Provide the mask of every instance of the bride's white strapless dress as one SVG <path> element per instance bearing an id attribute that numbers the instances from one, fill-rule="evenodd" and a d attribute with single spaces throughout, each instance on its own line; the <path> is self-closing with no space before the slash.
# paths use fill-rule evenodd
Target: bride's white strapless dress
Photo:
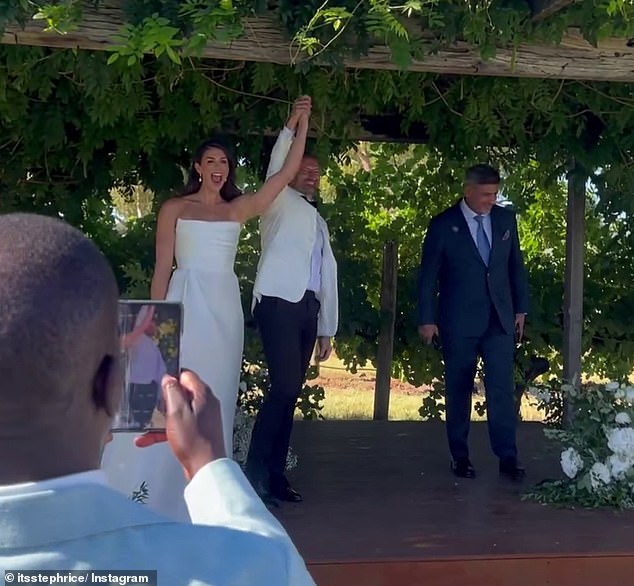
<path id="1" fill-rule="evenodd" d="M 194 371 L 208 384 L 221 404 L 223 429 L 227 454 L 233 454 L 233 429 L 240 378 L 243 352 L 244 320 L 238 281 L 234 271 L 234 266 L 241 225 L 231 221 L 204 221 L 179 219 L 176 226 L 175 253 L 177 268 L 172 275 L 166 297 L 167 301 L 180 301 L 183 305 L 183 329 L 181 341 L 181 367 Z M 183 495 L 186 482 L 181 467 L 166 442 L 141 449 L 134 446 L 136 434 L 119 432 L 105 448 L 101 464 L 112 486 L 128 495 L 138 490 L 143 482 L 147 490 L 146 505 L 175 520 L 190 521 Z"/>

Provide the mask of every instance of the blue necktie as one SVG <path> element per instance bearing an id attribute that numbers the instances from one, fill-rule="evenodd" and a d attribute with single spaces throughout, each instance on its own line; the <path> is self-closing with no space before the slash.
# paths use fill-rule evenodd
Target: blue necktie
<path id="1" fill-rule="evenodd" d="M 489 263 L 490 251 L 490 244 L 486 235 L 483 224 L 484 216 L 476 215 L 474 219 L 478 224 L 476 236 L 477 247 L 482 258 L 487 267 Z"/>

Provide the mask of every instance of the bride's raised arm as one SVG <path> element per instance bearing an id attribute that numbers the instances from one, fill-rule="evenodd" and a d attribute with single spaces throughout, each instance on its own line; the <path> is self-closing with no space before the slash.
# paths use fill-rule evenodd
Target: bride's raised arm
<path id="1" fill-rule="evenodd" d="M 242 223 L 263 213 L 286 186 L 291 182 L 298 173 L 304 154 L 309 123 L 310 109 L 310 98 L 304 97 L 296 101 L 293 112 L 286 125 L 291 131 L 295 125 L 295 136 L 282 167 L 276 172 L 269 175 L 264 183 L 255 193 L 242 195 L 230 202 L 234 209 L 235 214 Z"/>

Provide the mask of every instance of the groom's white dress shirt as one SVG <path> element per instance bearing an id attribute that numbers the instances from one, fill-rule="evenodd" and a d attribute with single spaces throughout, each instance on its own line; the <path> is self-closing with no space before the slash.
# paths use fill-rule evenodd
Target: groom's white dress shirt
<path id="1" fill-rule="evenodd" d="M 160 586 L 200 585 L 229 586 L 266 585 L 315 586 L 303 561 L 281 524 L 274 518 L 254 492 L 236 462 L 221 458 L 200 470 L 185 489 L 185 498 L 193 524 L 175 523 L 157 514 L 107 486 L 104 474 L 99 470 L 38 482 L 0 487 L 0 575 L 9 570 L 156 570 Z"/>
<path id="2" fill-rule="evenodd" d="M 337 265 L 330 243 L 328 228 L 325 221 L 313 206 L 306 202 L 301 193 L 287 185 L 260 219 L 261 251 L 253 293 L 253 307 L 264 296 L 276 297 L 292 302 L 300 301 L 308 289 L 314 291 L 320 304 L 317 336 L 332 337 L 336 334 L 338 323 Z M 290 149 L 295 134 L 286 127 L 281 131 L 273 148 L 267 173 L 267 178 L 280 170 Z"/>
<path id="3" fill-rule="evenodd" d="M 129 379 L 130 383 L 137 384 L 149 384 L 153 382 L 160 383 L 163 377 L 167 372 L 166 365 L 159 348 L 155 342 L 147 335 L 143 334 L 138 339 L 128 350 Z"/>

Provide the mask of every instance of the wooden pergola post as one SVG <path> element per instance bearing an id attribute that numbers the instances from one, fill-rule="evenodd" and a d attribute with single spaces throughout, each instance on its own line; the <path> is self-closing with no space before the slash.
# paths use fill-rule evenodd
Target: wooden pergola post
<path id="1" fill-rule="evenodd" d="M 586 198 L 586 186 L 587 176 L 573 159 L 568 177 L 567 218 L 566 245 L 566 261 L 563 304 L 564 314 L 563 367 L 563 381 L 579 386 L 581 382 L 582 364 L 583 306 L 584 274 L 585 220 Z M 564 405 L 564 419 L 567 424 L 572 423 L 572 414 L 569 410 L 568 405 Z"/>
<path id="2" fill-rule="evenodd" d="M 398 244 L 393 241 L 389 241 L 384 244 L 380 304 L 380 329 L 378 341 L 373 420 L 387 420 L 389 413 L 389 405 L 393 354 L 398 272 Z"/>

